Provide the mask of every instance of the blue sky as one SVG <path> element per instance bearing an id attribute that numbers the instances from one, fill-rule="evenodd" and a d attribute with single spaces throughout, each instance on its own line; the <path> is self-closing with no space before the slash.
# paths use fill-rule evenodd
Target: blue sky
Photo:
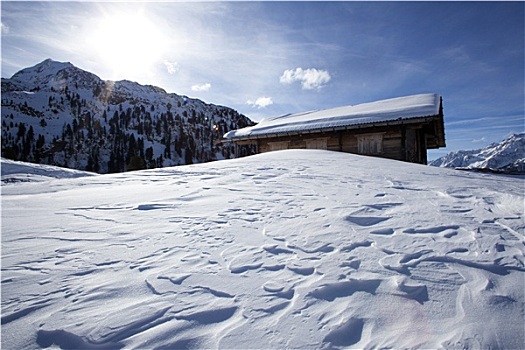
<path id="1" fill-rule="evenodd" d="M 35 65 L 47 58 L 70 62 L 107 80 L 126 79 L 162 87 L 168 91 L 231 107 L 257 121 L 268 116 L 348 105 L 413 94 L 435 92 L 443 95 L 447 148 L 430 152 L 430 159 L 454 150 L 481 148 L 510 134 L 524 131 L 524 26 L 525 2 L 179 2 L 1 2 L 2 48 L 2 77 L 7 78 L 22 68 Z"/>

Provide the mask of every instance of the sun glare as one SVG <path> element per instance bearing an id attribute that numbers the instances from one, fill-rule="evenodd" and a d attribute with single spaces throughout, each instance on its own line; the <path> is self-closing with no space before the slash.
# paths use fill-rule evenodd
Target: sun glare
<path id="1" fill-rule="evenodd" d="M 92 33 L 88 37 L 88 42 L 93 52 L 108 68 L 112 70 L 115 77 L 130 79 L 142 75 L 148 74 L 154 64 L 159 61 L 167 45 L 166 37 L 155 23 L 140 13 L 136 14 L 125 14 L 107 15 L 103 18 L 95 22 Z"/>

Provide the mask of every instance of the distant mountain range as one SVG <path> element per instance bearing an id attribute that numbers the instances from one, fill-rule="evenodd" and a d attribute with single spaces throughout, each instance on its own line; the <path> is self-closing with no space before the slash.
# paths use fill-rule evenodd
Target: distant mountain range
<path id="1" fill-rule="evenodd" d="M 231 130 L 253 125 L 249 118 L 228 107 L 219 106 L 167 92 L 159 87 L 144 85 L 129 81 L 106 81 L 69 63 L 58 62 L 48 59 L 32 67 L 23 69 L 10 78 L 1 80 L 2 104 L 2 137 L 1 144 L 2 156 L 14 160 L 53 165 L 102 173 L 115 172 L 204 162 L 217 159 L 233 157 L 232 147 L 216 143 L 225 133 Z"/>
<path id="2" fill-rule="evenodd" d="M 500 143 L 495 143 L 485 148 L 476 150 L 451 152 L 447 155 L 437 159 L 428 164 L 432 166 L 455 168 L 506 173 L 514 173 L 525 174 L 525 133 L 511 135 Z"/>

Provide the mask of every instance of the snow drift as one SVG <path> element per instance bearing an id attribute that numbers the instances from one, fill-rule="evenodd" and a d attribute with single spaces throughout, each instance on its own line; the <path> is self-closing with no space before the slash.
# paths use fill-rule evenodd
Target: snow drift
<path id="1" fill-rule="evenodd" d="M 24 181 L 29 182 L 50 180 L 48 178 L 70 178 L 97 175 L 94 173 L 46 165 L 42 164 L 35 164 L 10 160 L 9 159 L 1 158 L 1 180 L 3 183 Z"/>
<path id="2" fill-rule="evenodd" d="M 2 185 L 2 348 L 15 349 L 45 347 L 100 349 L 130 348 L 153 349 L 226 348 L 522 348 L 524 343 L 524 183 L 522 178 L 465 172 L 325 151 L 291 150 L 198 165 L 77 178 L 52 179 L 45 182 L 16 182 Z"/>

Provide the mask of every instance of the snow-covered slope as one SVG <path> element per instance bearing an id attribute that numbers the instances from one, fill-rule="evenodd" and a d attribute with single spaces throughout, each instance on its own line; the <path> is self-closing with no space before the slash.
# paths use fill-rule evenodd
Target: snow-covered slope
<path id="1" fill-rule="evenodd" d="M 46 60 L 32 67 L 25 68 L 13 75 L 11 79 L 6 79 L 6 81 L 16 85 L 18 91 L 35 91 L 46 90 L 52 88 L 57 91 L 63 89 L 69 84 L 76 84 L 76 88 L 90 89 L 100 83 L 100 78 L 93 74 L 80 69 L 68 62 L 57 62 L 47 58 Z"/>
<path id="2" fill-rule="evenodd" d="M 231 129 L 241 128 L 253 124 L 249 119 L 230 108 L 215 105 L 167 92 L 161 88 L 127 81 L 105 81 L 93 74 L 78 68 L 68 62 L 58 62 L 48 59 L 34 66 L 19 71 L 10 79 L 2 79 L 2 156 L 11 159 L 59 166 L 102 173 L 115 172 L 203 162 L 211 160 L 229 158 L 232 153 L 231 146 L 216 143 L 224 133 Z"/>
<path id="3" fill-rule="evenodd" d="M 459 168 L 479 170 L 488 170 L 512 173 L 525 173 L 525 132 L 518 134 L 513 134 L 501 142 L 493 144 L 483 149 L 452 152 L 447 155 L 432 161 L 429 165 L 441 167 Z"/>
<path id="4" fill-rule="evenodd" d="M 407 348 L 516 349 L 524 347 L 524 178 L 465 172 L 326 151 L 292 150 L 196 165 L 32 183 L 10 183 L 2 185 L 2 349 L 64 348 L 103 349 L 131 348 L 136 349 L 245 348 L 268 349 Z"/>
<path id="5" fill-rule="evenodd" d="M 97 174 L 88 172 L 46 165 L 29 163 L 9 160 L 10 159 L 1 158 L 1 181 L 5 183 L 10 182 L 16 182 L 23 181 L 28 182 L 49 180 L 51 178 L 72 178 L 77 177 L 92 176 Z"/>

